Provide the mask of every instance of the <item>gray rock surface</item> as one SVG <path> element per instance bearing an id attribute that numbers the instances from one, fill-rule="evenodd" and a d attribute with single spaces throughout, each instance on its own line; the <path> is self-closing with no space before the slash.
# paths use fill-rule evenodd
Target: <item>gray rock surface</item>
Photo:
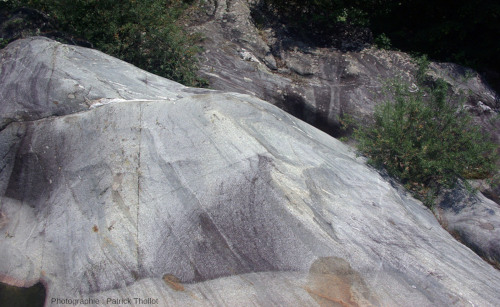
<path id="1" fill-rule="evenodd" d="M 205 16 L 194 18 L 200 21 L 191 28 L 205 34 L 205 51 L 202 55 L 200 74 L 209 81 L 214 89 L 251 94 L 268 101 L 320 129 L 334 136 L 342 136 L 344 132 L 340 130 L 339 118 L 344 115 L 350 115 L 359 122 L 370 122 L 376 103 L 382 100 L 381 91 L 384 81 L 389 78 L 400 77 L 410 82 L 416 69 L 409 55 L 401 52 L 382 50 L 374 48 L 365 49 L 360 52 L 342 52 L 333 48 L 315 48 L 294 39 L 287 33 L 286 28 L 277 24 L 261 24 L 258 28 L 251 16 L 252 4 L 260 1 L 234 0 L 230 1 L 218 0 L 206 1 Z M 498 96 L 475 71 L 450 63 L 431 63 L 428 75 L 433 79 L 442 77 L 450 86 L 450 94 L 457 101 L 465 100 L 466 106 L 473 115 L 475 123 L 481 125 L 485 131 L 490 132 L 494 141 L 500 145 L 500 101 Z M 480 185 L 481 192 L 497 202 L 496 210 L 500 210 L 500 184 L 494 185 Z M 481 242 L 500 241 L 500 234 L 496 232 L 489 232 L 490 238 L 481 237 Z M 457 227 L 462 229 L 467 223 L 471 223 L 467 228 L 471 230 L 476 229 L 474 220 L 462 219 Z M 500 215 L 482 216 L 494 225 L 500 222 Z M 455 219 L 449 219 L 445 226 L 452 230 Z M 486 245 L 465 240 L 473 248 Z M 467 204 L 476 208 L 484 205 L 474 202 Z M 489 254 L 488 248 L 480 254 Z"/>
<path id="2" fill-rule="evenodd" d="M 447 190 L 441 193 L 434 211 L 444 228 L 461 241 L 498 268 L 500 270 L 500 228 L 500 208 L 497 203 L 485 197 L 481 193 L 473 194 L 468 193 L 462 184 L 453 189 Z"/>
<path id="3" fill-rule="evenodd" d="M 157 77 L 153 87 L 140 80 L 144 72 L 96 51 L 78 47 L 68 47 L 42 38 L 17 41 L 1 53 L 2 73 L 9 67 L 10 73 L 1 76 L 10 80 L 33 80 L 40 86 L 35 94 L 21 96 L 28 120 L 21 118 L 6 125 L 0 132 L 0 228 L 0 281 L 25 287 L 41 281 L 48 287 L 46 306 L 57 305 L 57 299 L 99 299 L 100 303 L 129 298 L 132 305 L 141 305 L 133 298 L 150 299 L 162 306 L 334 306 L 338 305 L 387 306 L 499 306 L 500 273 L 444 230 L 429 210 L 402 190 L 395 188 L 342 143 L 266 102 L 244 94 L 194 90 Z M 50 58 L 37 57 L 46 50 L 60 50 L 56 61 L 68 61 L 45 79 L 45 69 L 39 70 L 41 81 L 25 72 L 25 66 L 50 67 Z M 82 107 L 62 98 L 74 93 L 72 86 L 50 86 L 67 75 L 67 84 L 92 84 L 91 97 L 81 92 Z M 55 114 L 47 97 L 59 97 L 70 106 L 64 114 Z M 2 110 L 16 110 L 19 100 L 1 99 Z M 2 84 L 1 97 L 12 95 L 12 87 Z M 83 63 L 114 63 L 112 69 L 96 65 L 78 66 Z M 109 99 L 108 104 L 84 104 L 97 99 Z M 12 62 L 25 63 L 11 70 Z M 37 119 L 42 114 L 58 115 Z"/>
<path id="4" fill-rule="evenodd" d="M 104 104 L 116 99 L 159 99 L 170 100 L 192 95 L 188 92 L 199 92 L 204 90 L 189 89 L 177 83 L 138 69 L 132 65 L 112 57 L 103 57 L 99 51 L 88 49 L 76 49 L 71 45 L 56 44 L 48 38 L 37 37 L 11 43 L 8 48 L 1 50 L 0 65 L 0 82 L 1 86 L 0 97 L 0 128 L 13 121 L 34 120 L 55 115 L 63 115 L 86 110 L 97 104 Z M 32 42 L 27 45 L 26 40 Z"/>
<path id="5" fill-rule="evenodd" d="M 232 91 L 253 95 L 270 102 L 299 118 L 336 137 L 346 134 L 340 128 L 339 117 L 349 115 L 359 122 L 370 122 L 376 103 L 382 101 L 381 89 L 386 79 L 399 77 L 411 82 L 416 68 L 408 54 L 400 52 L 383 50 L 373 48 L 365 49 L 360 52 L 342 52 L 333 48 L 315 48 L 291 37 L 284 26 L 277 24 L 261 24 L 257 26 L 251 15 L 252 7 L 260 1 L 234 0 L 207 0 L 202 10 L 205 14 L 201 16 L 192 16 L 199 21 L 191 26 L 192 30 L 203 33 L 205 37 L 204 44 L 205 52 L 200 56 L 201 64 L 200 75 L 208 80 L 212 88 L 225 91 Z M 429 74 L 431 78 L 442 78 L 451 86 L 450 94 L 457 101 L 465 101 L 470 111 L 474 116 L 474 121 L 490 133 L 496 143 L 500 145 L 500 100 L 496 92 L 492 90 L 476 72 L 452 63 L 431 63 Z M 498 202 L 500 184 L 481 191 Z"/>
<path id="6" fill-rule="evenodd" d="M 410 81 L 412 73 L 416 68 L 408 54 L 371 48 L 358 52 L 342 52 L 333 48 L 315 48 L 291 37 L 284 26 L 277 24 L 256 24 L 251 15 L 252 9 L 260 1 L 236 0 L 207 0 L 201 10 L 205 14 L 191 18 L 198 21 L 191 26 L 191 30 L 203 33 L 205 51 L 201 56 L 201 76 L 209 80 L 211 87 L 215 89 L 250 94 L 270 102 L 313 125 L 333 135 L 339 135 L 339 116 L 348 114 L 359 120 L 370 120 L 375 105 L 380 99 L 380 92 L 383 83 L 387 78 L 401 77 Z M 453 93 L 458 94 L 462 90 L 471 109 L 490 119 L 497 114 L 500 108 L 500 101 L 496 93 L 488 87 L 477 73 L 449 63 L 432 63 L 430 75 L 443 78 L 452 86 Z M 500 123 L 492 124 L 483 118 L 481 122 L 486 129 L 492 132 L 500 143 Z"/>

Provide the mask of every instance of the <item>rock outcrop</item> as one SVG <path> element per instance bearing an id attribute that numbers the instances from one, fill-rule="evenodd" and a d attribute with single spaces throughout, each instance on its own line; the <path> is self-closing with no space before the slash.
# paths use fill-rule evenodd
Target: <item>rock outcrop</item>
<path id="1" fill-rule="evenodd" d="M 260 16 L 259 0 L 252 1 L 244 0 L 209 0 L 201 10 L 206 14 L 191 17 L 199 22 L 192 25 L 190 29 L 204 34 L 204 52 L 200 58 L 201 62 L 200 75 L 208 80 L 212 88 L 225 91 L 232 91 L 253 95 L 270 102 L 291 114 L 336 137 L 343 136 L 346 132 L 340 129 L 340 118 L 345 115 L 350 115 L 357 121 L 363 123 L 371 122 L 375 105 L 385 98 L 380 94 L 384 83 L 387 79 L 398 77 L 411 82 L 417 67 L 407 53 L 370 48 L 357 52 L 343 52 L 334 48 L 316 48 L 296 39 L 288 32 L 285 26 L 275 22 L 262 23 L 257 26 L 251 15 Z M 495 143 L 500 144 L 500 100 L 497 94 L 486 84 L 481 76 L 471 70 L 452 63 L 431 63 L 428 75 L 431 79 L 442 78 L 450 85 L 450 94 L 457 101 L 465 100 L 467 107 L 474 116 L 474 121 L 491 134 Z M 482 191 L 498 203 L 500 184 Z"/>
<path id="2" fill-rule="evenodd" d="M 443 191 L 438 199 L 437 204 L 434 209 L 435 214 L 445 229 L 446 229 L 454 236 L 498 268 L 500 270 L 500 208 L 498 204 L 485 197 L 481 193 L 469 194 L 461 182 L 456 188 Z"/>
<path id="3" fill-rule="evenodd" d="M 276 22 L 262 22 L 257 26 L 252 14 L 260 16 L 259 1 L 235 0 L 208 0 L 203 10 L 207 14 L 193 18 L 200 21 L 192 26 L 193 31 L 204 33 L 205 37 L 204 43 L 205 51 L 201 56 L 200 74 L 209 81 L 214 89 L 250 94 L 268 101 L 333 136 L 342 136 L 345 132 L 341 130 L 339 120 L 341 116 L 350 115 L 359 122 L 371 122 L 375 104 L 382 100 L 381 91 L 386 79 L 398 77 L 411 82 L 416 69 L 409 55 L 404 53 L 370 48 L 357 52 L 343 52 L 334 48 L 317 48 L 295 39 L 284 26 Z M 431 63 L 428 75 L 431 79 L 441 78 L 450 85 L 450 95 L 458 101 L 465 99 L 466 106 L 474 116 L 474 121 L 490 133 L 496 143 L 500 145 L 500 101 L 498 95 L 473 71 L 452 63 Z M 456 219 L 448 219 L 445 225 L 448 229 L 461 228 L 465 237 L 473 238 L 475 229 L 489 236 L 487 240 L 481 235 L 481 242 L 473 243 L 468 239 L 463 240 L 482 255 L 491 254 L 491 246 L 480 252 L 477 246 L 486 247 L 483 242 L 498 241 L 500 237 L 495 230 L 486 232 L 476 227 L 473 220 L 461 220 L 459 225 L 452 225 Z M 483 185 L 479 185 L 482 193 L 496 202 L 496 210 L 500 210 L 500 185 Z M 490 206 L 482 201 L 467 203 L 476 212 L 483 212 Z M 491 224 L 500 223 L 499 215 L 481 216 Z M 259 16 L 260 21 L 267 19 Z M 495 244 L 495 249 L 500 252 Z"/>
<path id="4" fill-rule="evenodd" d="M 47 286 L 46 305 L 80 302 L 140 305 L 146 301 L 164 306 L 270 306 L 399 306 L 403 305 L 434 306 L 465 305 L 495 306 L 500 304 L 500 273 L 444 230 L 429 210 L 402 190 L 390 184 L 344 144 L 262 100 L 245 94 L 192 89 L 149 74 L 94 50 L 58 44 L 43 37 L 17 41 L 0 52 L 2 127 L 0 134 L 0 228 L 0 281 L 19 286 L 29 286 L 41 281 Z"/>
<path id="5" fill-rule="evenodd" d="M 199 93 L 205 90 L 187 88 L 177 83 L 141 70 L 132 65 L 112 57 L 102 57 L 100 51 L 89 49 L 82 53 L 68 45 L 56 44 L 48 39 L 34 39 L 30 44 L 13 42 L 3 53 L 0 64 L 0 83 L 2 87 L 0 94 L 0 100 L 9 102 L 0 104 L 0 129 L 12 121 L 34 120 L 57 115 L 64 115 L 86 110 L 90 107 L 108 103 L 118 99 L 125 100 L 139 99 L 154 100 L 175 100 L 195 92 Z M 36 56 L 37 62 L 32 61 Z"/>
<path id="6" fill-rule="evenodd" d="M 348 114 L 359 120 L 370 120 L 374 106 L 380 99 L 380 91 L 385 80 L 389 78 L 400 77 L 410 81 L 416 68 L 407 53 L 370 48 L 357 52 L 343 52 L 334 48 L 316 48 L 294 38 L 285 27 L 277 22 L 261 22 L 258 26 L 252 16 L 259 16 L 259 0 L 208 0 L 202 9 L 204 14 L 191 18 L 198 21 L 191 26 L 192 31 L 201 32 L 205 37 L 204 44 L 205 52 L 200 56 L 201 64 L 200 75 L 208 80 L 213 89 L 250 94 L 270 102 L 313 125 L 333 135 L 339 135 L 339 117 Z M 485 84 L 480 76 L 472 71 L 451 63 L 431 63 L 430 76 L 444 78 L 452 87 L 452 91 L 456 94 L 462 90 L 471 109 L 476 113 L 491 119 L 500 110 L 500 102 L 496 93 Z M 493 125 L 484 118 L 483 125 L 494 134 L 500 144 L 500 122 Z"/>

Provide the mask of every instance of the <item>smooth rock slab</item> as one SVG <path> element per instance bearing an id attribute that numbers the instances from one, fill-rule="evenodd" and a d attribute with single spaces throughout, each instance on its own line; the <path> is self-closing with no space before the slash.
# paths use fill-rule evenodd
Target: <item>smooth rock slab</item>
<path id="1" fill-rule="evenodd" d="M 13 42 L 0 51 L 0 130 L 11 121 L 33 120 L 56 115 L 64 115 L 86 110 L 95 105 L 105 104 L 112 101 L 137 99 L 148 100 L 162 99 L 167 100 L 176 100 L 190 95 L 190 92 L 202 92 L 207 90 L 188 88 L 180 84 L 152 74 L 96 50 L 80 47 L 65 45 L 44 37 L 33 37 Z"/>
<path id="2" fill-rule="evenodd" d="M 421 203 L 394 188 L 343 144 L 263 101 L 245 95 L 213 93 L 193 96 L 175 101 L 136 101 L 112 103 L 80 113 L 22 123 L 11 123 L 0 134 L 3 154 L 1 180 L 1 211 L 5 221 L 1 230 L 7 235 L 0 237 L 0 280 L 26 286 L 41 280 L 48 286 L 47 305 L 55 298 L 153 298 L 165 306 L 202 305 L 229 306 L 251 304 L 259 305 L 306 306 L 333 304 L 388 306 L 413 305 L 431 306 L 466 305 L 495 306 L 500 302 L 500 273 L 450 236 Z"/>
<path id="3" fill-rule="evenodd" d="M 91 49 L 65 46 L 41 37 L 15 42 L 0 52 L 0 104 L 2 123 L 0 140 L 0 281 L 16 286 L 29 286 L 42 281 L 48 288 L 46 305 L 57 305 L 60 299 L 89 301 L 99 299 L 101 305 L 109 299 L 124 299 L 136 305 L 135 298 L 157 300 L 160 306 L 232 306 L 251 305 L 312 306 L 317 305 L 430 306 L 469 305 L 495 306 L 500 304 L 500 273 L 444 231 L 429 210 L 402 190 L 394 187 L 340 142 L 269 104 L 251 96 L 189 88 L 150 74 Z M 75 93 L 69 85 L 79 84 L 87 91 Z M 56 97 L 62 104 L 50 103 Z"/>
<path id="4" fill-rule="evenodd" d="M 208 38 L 203 41 L 205 51 L 200 56 L 200 75 L 209 80 L 211 87 L 220 90 L 250 94 L 274 104 L 333 136 L 342 136 L 349 132 L 342 131 L 339 119 L 347 114 L 360 123 L 371 123 L 376 104 L 387 98 L 382 95 L 384 81 L 395 78 L 405 80 L 411 84 L 417 67 L 407 53 L 370 48 L 357 52 L 342 52 L 334 48 L 318 48 L 297 40 L 278 24 L 261 25 L 258 30 L 252 16 L 260 16 L 259 5 L 262 1 L 232 0 L 211 0 L 205 2 L 207 15 L 191 27 L 195 31 L 201 32 Z M 474 122 L 490 133 L 494 142 L 500 145 L 500 98 L 474 70 L 450 63 L 438 63 L 430 62 L 428 76 L 432 79 L 442 78 L 449 86 L 450 101 L 466 103 L 466 107 L 472 115 Z M 466 244 L 482 255 L 492 255 L 492 250 L 499 250 L 500 235 L 499 231 L 489 231 L 477 226 L 473 219 L 447 218 L 446 229 L 468 229 Z M 500 184 L 480 187 L 482 193 L 497 203 L 495 210 L 500 212 Z M 500 216 L 481 214 L 482 223 L 496 225 L 500 223 Z M 466 207 L 480 208 L 491 205 L 471 202 L 466 205 L 461 199 L 456 199 Z M 470 216 L 469 210 L 465 209 L 464 216 Z M 500 160 L 497 164 L 497 176 L 500 169 Z M 252 12 L 251 6 L 257 3 Z M 477 213 L 482 209 L 474 209 Z M 456 220 L 459 224 L 453 225 Z"/>

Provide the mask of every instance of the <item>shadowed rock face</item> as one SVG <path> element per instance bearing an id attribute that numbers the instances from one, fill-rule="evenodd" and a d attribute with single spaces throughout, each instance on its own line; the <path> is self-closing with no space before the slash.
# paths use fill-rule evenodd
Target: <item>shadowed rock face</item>
<path id="1" fill-rule="evenodd" d="M 60 31 L 57 21 L 52 17 L 40 11 L 30 8 L 23 7 L 12 10 L 6 10 L 4 7 L 0 13 L 0 36 L 5 41 L 11 42 L 17 39 L 38 35 L 44 36 L 53 39 L 72 45 L 77 45 L 87 47 L 92 47 L 91 43 L 82 39 L 73 36 L 67 33 Z"/>
<path id="2" fill-rule="evenodd" d="M 260 99 L 241 94 L 191 89 L 158 77 L 153 88 L 137 85 L 144 72 L 93 50 L 66 46 L 41 38 L 17 41 L 2 52 L 0 60 L 3 78 L 33 82 L 37 76 L 25 74 L 23 67 L 9 68 L 17 61 L 27 67 L 42 65 L 47 59 L 37 56 L 47 50 L 64 50 L 63 60 L 73 64 L 56 68 L 45 84 L 54 84 L 63 75 L 85 87 L 92 85 L 91 104 L 72 109 L 72 98 L 61 99 L 61 104 L 68 104 L 68 114 L 38 118 L 42 114 L 56 115 L 43 96 L 30 103 L 29 96 L 23 96 L 25 114 L 35 114 L 30 122 L 18 117 L 0 130 L 0 231 L 0 281 L 19 286 L 29 286 L 41 280 L 47 287 L 47 305 L 55 298 L 99 299 L 144 297 L 158 299 L 161 306 L 241 306 L 253 304 L 263 306 L 330 306 L 473 305 L 492 306 L 500 304 L 500 273 L 442 229 L 430 211 L 400 189 L 396 189 L 342 143 Z M 114 62 L 108 70 L 90 65 L 81 67 L 83 77 L 75 73 L 82 58 L 99 63 Z M 47 87 L 42 93 L 58 97 L 69 97 L 68 87 Z M 1 100 L 1 109 L 16 110 L 16 100 Z M 4 87 L 0 89 L 10 94 L 13 84 Z"/>
<path id="3" fill-rule="evenodd" d="M 285 26 L 274 22 L 257 26 L 251 15 L 252 9 L 255 16 L 260 15 L 258 1 L 236 0 L 207 0 L 202 10 L 205 14 L 191 18 L 199 21 L 192 26 L 193 31 L 202 32 L 206 38 L 204 44 L 205 52 L 200 56 L 201 64 L 200 75 L 209 80 L 211 87 L 220 90 L 251 94 L 270 102 L 313 125 L 335 136 L 339 136 L 339 116 L 348 114 L 359 120 L 370 120 L 375 104 L 381 100 L 380 93 L 384 81 L 389 78 L 400 77 L 409 81 L 416 67 L 411 62 L 410 56 L 404 53 L 370 48 L 357 52 L 342 52 L 334 48 L 317 48 L 295 39 L 288 32 Z M 491 118 L 500 110 L 500 103 L 496 93 L 488 87 L 478 75 L 460 66 L 448 63 L 432 63 L 430 75 L 443 78 L 452 86 L 452 93 L 459 95 L 459 90 L 463 90 L 467 102 L 485 128 L 493 133 L 499 143 L 500 122 L 493 125 L 483 118 Z"/>
<path id="4" fill-rule="evenodd" d="M 500 209 L 498 205 L 485 197 L 480 193 L 470 196 L 462 185 L 453 189 L 444 191 L 440 196 L 435 209 L 436 215 L 446 229 L 458 239 L 495 266 L 500 270 L 500 242 L 498 239 L 500 236 Z"/>

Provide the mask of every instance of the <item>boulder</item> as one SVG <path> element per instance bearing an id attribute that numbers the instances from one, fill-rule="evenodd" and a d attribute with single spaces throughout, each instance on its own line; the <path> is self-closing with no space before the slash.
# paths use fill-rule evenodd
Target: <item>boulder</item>
<path id="1" fill-rule="evenodd" d="M 441 193 L 434 209 L 437 217 L 445 229 L 458 239 L 495 266 L 500 270 L 500 208 L 498 204 L 487 198 L 480 193 L 468 193 L 462 182 L 459 185 L 452 189 L 447 189 Z"/>
<path id="2" fill-rule="evenodd" d="M 398 186 L 387 181 L 343 143 L 260 99 L 245 94 L 191 89 L 147 73 L 94 50 L 64 45 L 42 38 L 16 41 L 0 53 L 2 80 L 17 80 L 19 87 L 35 84 L 28 93 L 2 82 L 0 88 L 2 116 L 11 119 L 19 107 L 25 116 L 6 123 L 0 131 L 0 228 L 0 282 L 27 287 L 42 281 L 47 288 L 46 305 L 156 304 L 160 306 L 270 306 L 396 306 L 407 305 L 430 306 L 467 305 L 495 306 L 500 304 L 500 272 L 456 240 L 439 225 L 432 212 Z M 59 105 L 68 106 L 59 113 Z"/>

